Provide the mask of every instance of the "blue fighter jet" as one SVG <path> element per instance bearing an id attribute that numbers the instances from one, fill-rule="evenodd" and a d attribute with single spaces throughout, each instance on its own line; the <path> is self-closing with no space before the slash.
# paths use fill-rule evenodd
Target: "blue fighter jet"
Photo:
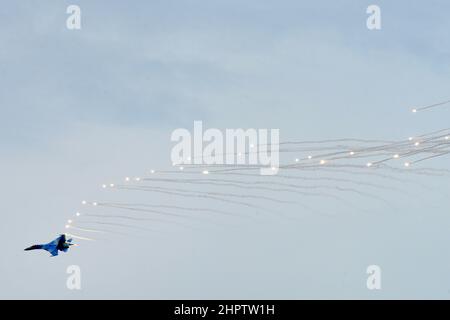
<path id="1" fill-rule="evenodd" d="M 66 240 L 66 236 L 67 235 L 63 234 L 51 242 L 46 244 L 33 245 L 23 250 L 27 251 L 41 249 L 48 251 L 51 255 L 52 257 L 58 255 L 58 251 L 67 252 L 70 247 L 70 246 L 75 245 L 71 243 L 73 239 L 70 239 Z"/>

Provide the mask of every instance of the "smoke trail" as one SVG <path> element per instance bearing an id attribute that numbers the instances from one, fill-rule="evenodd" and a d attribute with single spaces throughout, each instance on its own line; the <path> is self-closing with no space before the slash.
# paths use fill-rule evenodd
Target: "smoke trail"
<path id="1" fill-rule="evenodd" d="M 201 218 L 183 215 L 172 213 L 149 209 L 141 210 L 136 209 L 135 211 L 150 213 L 161 215 L 171 216 L 179 218 L 187 219 L 191 219 L 203 221 L 205 219 Z M 113 208 L 119 208 L 123 209 L 128 207 L 127 205 L 106 203 L 99 203 L 98 206 L 108 207 Z M 169 223 L 175 223 L 175 221 L 171 221 L 165 220 Z M 135 189 L 130 189 L 133 190 Z M 142 190 L 145 191 L 147 190 Z"/>
<path id="2" fill-rule="evenodd" d="M 167 220 L 152 218 L 142 218 L 134 217 L 123 215 L 101 214 L 103 215 L 97 214 L 86 214 L 85 217 L 94 217 L 98 218 L 115 219 L 121 219 L 133 221 L 148 221 L 164 223 L 177 225 L 183 227 L 187 228 L 191 228 L 191 226 L 175 221 L 171 221 Z"/>
<path id="3" fill-rule="evenodd" d="M 189 179 L 177 178 L 173 179 L 167 178 L 168 179 L 160 178 L 153 178 L 151 179 L 142 179 L 145 181 L 172 182 L 177 183 L 205 184 L 220 185 L 220 183 L 229 183 L 240 184 L 249 186 L 256 185 L 274 185 L 290 187 L 295 188 L 305 189 L 309 189 L 311 187 L 308 185 L 302 185 L 285 183 L 281 182 L 271 181 L 245 181 L 234 179 Z M 386 186 L 379 185 L 371 183 L 348 179 L 339 178 L 319 177 L 301 177 L 297 176 L 298 179 L 304 181 L 324 181 L 343 182 L 348 183 L 355 184 L 359 186 L 367 186 L 379 189 L 385 190 Z M 261 177 L 261 175 L 256 175 L 248 174 L 249 177 Z M 273 177 L 284 177 L 281 175 L 276 175 Z M 395 190 L 395 188 L 390 188 L 391 190 Z"/>
<path id="4" fill-rule="evenodd" d="M 126 228 L 131 229 L 145 231 L 155 232 L 156 230 L 138 226 L 130 225 L 126 224 L 109 222 L 95 221 L 82 221 L 77 223 L 86 224 L 95 224 L 100 225 L 113 226 Z"/>
<path id="5" fill-rule="evenodd" d="M 196 197 L 214 199 L 230 203 L 231 200 L 221 198 L 210 195 L 213 194 L 217 194 L 221 196 L 233 196 L 247 198 L 251 198 L 251 195 L 239 195 L 227 193 L 217 193 L 207 192 L 201 193 L 198 191 L 191 191 L 179 189 L 174 189 L 180 191 L 176 192 L 169 191 L 167 190 L 175 190 L 171 189 L 159 187 L 129 187 L 123 189 L 144 191 L 153 192 L 159 192 L 172 194 L 187 197 Z M 347 201 L 335 195 L 324 193 L 311 193 L 303 193 L 312 196 L 328 197 L 339 201 L 349 206 L 354 207 Z M 392 206 L 391 204 L 384 199 L 371 195 L 361 192 L 356 191 L 361 195 L 375 199 Z M 270 210 L 263 207 L 259 207 L 254 205 L 250 205 L 253 207 L 279 216 L 284 214 Z M 283 201 L 279 200 L 278 203 L 287 203 L 291 204 L 304 205 L 300 203 L 293 201 Z M 260 200 L 267 198 L 262 196 L 255 196 L 255 198 Z M 344 191 L 344 188 L 341 188 L 341 191 Z M 236 204 L 236 201 L 231 202 Z"/>
<path id="6" fill-rule="evenodd" d="M 100 230 L 88 229 L 77 227 L 72 225 L 71 224 L 70 229 L 74 229 L 80 231 L 96 233 L 107 233 L 106 231 Z"/>
<path id="7" fill-rule="evenodd" d="M 258 182 L 253 182 L 247 183 L 242 181 L 236 182 L 220 182 L 208 180 L 206 181 L 197 181 L 177 180 L 161 179 L 166 182 L 181 183 L 187 183 L 192 184 L 224 186 L 228 186 L 240 189 L 248 189 L 249 184 L 253 185 L 251 190 L 264 190 L 274 192 L 283 192 L 299 194 L 307 196 L 320 196 L 329 197 L 332 195 L 325 193 L 320 193 L 302 192 L 296 189 L 323 189 L 334 190 L 342 192 L 349 192 L 357 194 L 366 197 L 378 200 L 385 202 L 385 200 L 381 198 L 374 195 L 351 188 L 342 187 L 338 186 L 320 185 L 312 185 L 304 186 L 278 183 L 274 182 L 270 184 L 276 185 L 287 186 L 293 187 L 294 189 L 290 188 L 275 188 L 267 187 L 255 186 Z M 259 182 L 262 184 L 265 182 Z M 290 203 L 296 203 L 295 201 Z"/>
<path id="8" fill-rule="evenodd" d="M 449 154 L 450 154 L 450 151 L 448 151 L 435 155 L 420 159 L 413 161 L 412 164 L 421 162 L 427 160 L 443 156 Z"/>
<path id="9" fill-rule="evenodd" d="M 131 190 L 136 190 L 143 191 L 160 193 L 172 195 L 175 195 L 183 197 L 196 197 L 200 198 L 211 199 L 224 202 L 231 204 L 241 205 L 244 206 L 255 209 L 263 210 L 268 211 L 263 208 L 252 204 L 240 201 L 225 199 L 208 195 L 194 194 L 188 194 L 179 192 L 175 192 L 157 189 L 147 189 L 128 187 L 118 187 L 118 189 Z M 181 217 L 185 217 L 186 216 L 178 215 Z"/>
<path id="10" fill-rule="evenodd" d="M 107 204 L 103 203 L 102 206 L 107 207 L 114 208 L 131 211 L 143 213 L 155 213 L 155 210 L 145 209 L 132 207 L 127 205 Z M 212 220 L 204 218 L 204 217 L 201 218 L 197 217 L 180 215 L 179 217 L 181 217 L 190 220 L 196 220 L 202 222 L 207 222 L 218 225 L 218 223 Z M 192 226 L 188 225 L 182 223 L 176 222 L 171 222 L 187 228 L 196 229 Z"/>
<path id="11" fill-rule="evenodd" d="M 91 241 L 95 241 L 95 239 L 84 237 L 72 234 L 66 233 L 66 237 L 67 235 L 68 237 L 82 240 Z"/>
<path id="12" fill-rule="evenodd" d="M 74 229 L 80 231 L 93 233 L 110 234 L 115 234 L 127 236 L 131 234 L 127 233 L 124 233 L 116 231 L 110 230 L 106 230 L 90 229 L 82 228 L 71 225 L 70 228 L 70 229 Z"/>
<path id="13" fill-rule="evenodd" d="M 116 205 L 144 207 L 171 209 L 189 211 L 200 212 L 204 212 L 230 216 L 249 218 L 249 216 L 221 210 L 210 208 L 189 207 L 183 206 L 152 204 L 132 203 L 106 203 L 104 204 Z"/>
<path id="14" fill-rule="evenodd" d="M 422 111 L 436 108 L 441 106 L 448 105 L 446 104 L 450 103 L 450 100 L 448 100 L 434 104 L 429 105 L 417 108 L 415 108 L 412 110 L 413 112 L 414 113 Z"/>
<path id="15" fill-rule="evenodd" d="M 227 197 L 247 199 L 264 200 L 273 202 L 281 204 L 292 204 L 297 203 L 294 201 L 281 200 L 274 198 L 265 196 L 255 195 L 251 195 L 239 194 L 223 192 L 204 192 L 192 190 L 188 190 L 175 188 L 170 188 L 150 186 L 133 186 L 137 190 L 152 190 L 173 191 L 193 195 L 205 195 L 217 197 Z M 307 192 L 305 195 L 309 195 Z"/>

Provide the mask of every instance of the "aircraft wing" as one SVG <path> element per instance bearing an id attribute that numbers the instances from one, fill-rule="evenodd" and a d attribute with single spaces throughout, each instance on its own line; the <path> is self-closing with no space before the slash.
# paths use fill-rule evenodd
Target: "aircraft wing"
<path id="1" fill-rule="evenodd" d="M 54 249 L 50 251 L 51 250 L 46 250 L 49 251 L 52 256 L 55 257 L 53 256 L 58 256 L 58 249 L 55 247 Z"/>
<path id="2" fill-rule="evenodd" d="M 53 256 L 57 256 L 58 255 L 58 251 L 57 244 L 56 246 L 53 242 L 45 245 L 41 248 L 47 251 Z"/>
<path id="3" fill-rule="evenodd" d="M 60 236 L 51 242 L 46 245 L 53 246 L 58 246 L 59 242 L 60 243 L 62 236 L 62 235 Z M 65 236 L 64 237 L 65 239 Z"/>

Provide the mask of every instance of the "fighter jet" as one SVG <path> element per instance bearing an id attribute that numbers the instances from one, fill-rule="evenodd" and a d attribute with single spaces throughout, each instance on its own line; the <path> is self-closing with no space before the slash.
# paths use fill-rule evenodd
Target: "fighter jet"
<path id="1" fill-rule="evenodd" d="M 70 247 L 70 246 L 75 245 L 71 243 L 73 239 L 70 239 L 66 240 L 66 236 L 67 235 L 63 234 L 51 242 L 46 244 L 33 245 L 23 250 L 27 251 L 41 249 L 48 251 L 51 255 L 53 257 L 58 255 L 58 251 L 67 252 Z"/>

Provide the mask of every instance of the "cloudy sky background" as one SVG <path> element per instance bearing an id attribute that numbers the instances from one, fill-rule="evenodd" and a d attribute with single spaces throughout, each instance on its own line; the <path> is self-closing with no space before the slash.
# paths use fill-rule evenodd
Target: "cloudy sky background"
<path id="1" fill-rule="evenodd" d="M 138 1 L 134 2 L 86 1 L 45 1 L 8 2 L 0 7 L 0 124 L 2 191 L 0 232 L 3 246 L 0 270 L 0 298 L 11 298 L 367 298 L 449 298 L 450 290 L 448 247 L 449 199 L 425 192 L 423 202 L 413 206 L 403 198 L 398 210 L 371 215 L 345 214 L 333 219 L 311 216 L 300 223 L 247 224 L 229 229 L 175 232 L 143 239 L 121 238 L 84 244 L 57 258 L 21 251 L 29 244 L 48 241 L 61 232 L 67 218 L 80 209 L 80 200 L 101 198 L 100 184 L 170 165 L 170 132 L 179 127 L 191 128 L 194 120 L 202 120 L 208 128 L 280 128 L 282 140 L 350 137 L 384 139 L 399 139 L 448 127 L 449 108 L 411 116 L 410 106 L 432 104 L 449 98 L 450 72 L 449 4 L 445 1 L 244 1 Z M 383 288 L 380 292 L 367 291 L 365 268 L 372 263 L 383 267 Z M 382 31 L 369 31 L 366 27 L 366 6 L 375 3 L 382 9 Z M 82 31 L 66 30 L 66 7 L 77 3 L 82 9 Z M 66 288 L 66 267 L 73 264 L 82 267 L 82 291 L 71 291 Z M 425 181 L 436 190 L 448 193 L 448 176 Z M 448 167 L 448 159 L 431 163 L 437 167 Z"/>

